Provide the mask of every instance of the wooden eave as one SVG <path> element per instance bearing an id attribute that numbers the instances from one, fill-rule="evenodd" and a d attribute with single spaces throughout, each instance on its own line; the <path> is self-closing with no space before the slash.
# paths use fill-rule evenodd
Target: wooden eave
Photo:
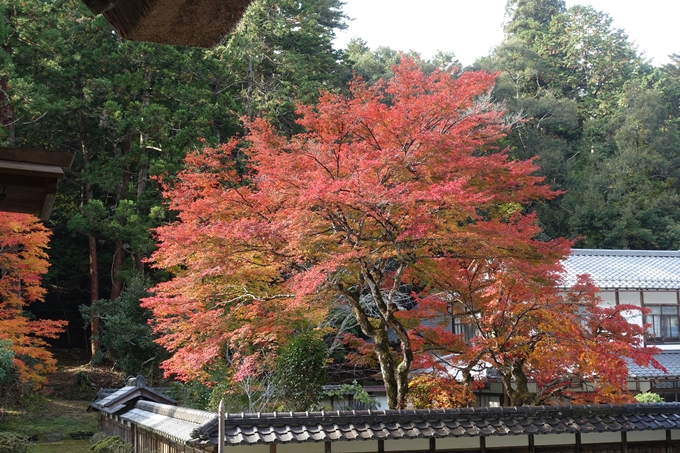
<path id="1" fill-rule="evenodd" d="M 130 40 L 199 47 L 212 47 L 219 43 L 229 31 L 235 27 L 252 0 L 82 0 L 94 14 L 102 14 L 123 38 Z"/>
<path id="2" fill-rule="evenodd" d="M 43 220 L 48 220 L 55 200 L 58 180 L 64 176 L 64 168 L 70 168 L 74 157 L 74 153 L 31 149 L 9 148 L 0 147 L 0 211 L 32 214 Z"/>

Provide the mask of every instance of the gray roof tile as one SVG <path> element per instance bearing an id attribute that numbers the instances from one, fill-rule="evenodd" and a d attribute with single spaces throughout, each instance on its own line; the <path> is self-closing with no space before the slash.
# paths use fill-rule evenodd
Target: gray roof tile
<path id="1" fill-rule="evenodd" d="M 474 408 L 462 409 L 402 411 L 369 411 L 296 413 L 246 414 L 228 418 L 225 422 L 225 440 L 228 445 L 244 445 L 262 443 L 286 443 L 388 439 L 412 439 L 428 437 L 463 437 L 569 433 L 610 432 L 671 429 L 680 429 L 680 404 L 639 404 L 619 406 L 610 405 L 596 406 L 527 407 Z M 189 440 L 189 444 L 217 443 L 217 424 L 206 423 L 207 431 L 201 427 L 193 433 L 206 432 L 202 440 Z"/>
<path id="2" fill-rule="evenodd" d="M 640 289 L 675 290 L 680 289 L 680 251 L 643 251 L 621 250 L 581 249 L 573 249 L 571 254 L 563 263 L 566 273 L 563 284 L 567 288 L 573 286 L 579 274 L 590 274 L 595 284 L 602 290 L 611 289 Z"/>
<path id="3" fill-rule="evenodd" d="M 666 370 L 666 372 L 657 368 L 637 365 L 628 359 L 628 373 L 630 377 L 645 378 L 672 377 L 676 377 L 680 376 L 680 351 L 663 351 L 654 357 Z"/>

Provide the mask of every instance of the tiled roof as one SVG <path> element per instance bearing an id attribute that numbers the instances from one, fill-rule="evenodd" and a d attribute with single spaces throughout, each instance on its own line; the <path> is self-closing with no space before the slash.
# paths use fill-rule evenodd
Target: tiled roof
<path id="1" fill-rule="evenodd" d="M 282 443 L 323 442 L 365 440 L 388 440 L 430 438 L 559 434 L 566 433 L 593 433 L 680 429 L 680 404 L 653 404 L 585 406 L 498 407 L 428 410 L 390 411 L 342 411 L 301 413 L 229 414 L 225 422 L 225 438 L 227 446 Z M 196 446 L 217 445 L 218 419 L 213 419 L 197 429 L 188 444 Z"/>
<path id="2" fill-rule="evenodd" d="M 653 367 L 638 366 L 632 362 L 628 362 L 628 372 L 630 377 L 645 378 L 672 377 L 676 377 L 680 376 L 680 351 L 663 351 L 655 356 L 655 358 L 666 370 L 666 372 Z"/>
<path id="3" fill-rule="evenodd" d="M 175 400 L 152 388 L 144 386 L 138 386 L 126 386 L 111 393 L 105 392 L 99 392 L 104 398 L 97 399 L 90 404 L 88 410 L 92 409 L 109 414 L 115 414 L 123 410 L 138 400 L 149 400 L 161 403 L 177 404 Z"/>
<path id="4" fill-rule="evenodd" d="M 209 421 L 218 417 L 215 413 L 170 405 L 157 403 L 146 401 L 138 401 L 134 408 L 121 415 L 121 419 L 131 422 L 165 438 L 168 438 L 183 444 L 192 438 L 192 433 L 199 427 Z"/>
<path id="5" fill-rule="evenodd" d="M 646 289 L 669 290 L 680 289 L 680 251 L 645 251 L 623 250 L 573 249 L 571 254 L 563 263 L 566 273 L 564 281 L 564 287 L 569 288 L 575 283 L 578 275 L 583 274 L 590 274 L 596 286 L 602 289 L 631 289 L 642 290 Z"/>

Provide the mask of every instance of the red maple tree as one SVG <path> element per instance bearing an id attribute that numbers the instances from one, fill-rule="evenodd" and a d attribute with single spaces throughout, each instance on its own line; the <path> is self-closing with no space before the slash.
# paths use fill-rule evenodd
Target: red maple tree
<path id="1" fill-rule="evenodd" d="M 621 403 L 634 401 L 626 388 L 627 360 L 662 368 L 654 358 L 659 348 L 643 346 L 645 327 L 628 322 L 629 315 L 641 312 L 641 307 L 627 305 L 605 308 L 597 295 L 597 289 L 586 276 L 581 276 L 577 284 L 566 292 L 560 285 L 561 267 L 559 262 L 549 263 L 504 257 L 492 260 L 453 258 L 428 276 L 437 289 L 419 300 L 418 307 L 403 316 L 418 321 L 410 333 L 414 348 L 420 352 L 418 365 L 457 377 L 468 388 L 474 388 L 476 380 L 490 370 L 498 375 L 511 405 L 549 404 L 559 401 L 574 403 Z"/>
<path id="2" fill-rule="evenodd" d="M 7 213 L 3 212 L 0 216 L 0 340 L 8 340 L 15 355 L 14 363 L 19 380 L 37 387 L 45 383 L 45 374 L 56 369 L 56 361 L 46 349 L 47 344 L 44 339 L 55 338 L 63 331 L 66 321 L 43 320 L 28 319 L 24 314 L 25 308 L 32 303 L 42 301 L 46 290 L 41 285 L 41 276 L 46 272 L 49 265 L 46 252 L 50 233 L 35 216 L 25 214 Z"/>
<path id="3" fill-rule="evenodd" d="M 503 111 L 488 99 L 496 75 L 480 72 L 423 74 L 416 61 L 403 58 L 390 81 L 370 87 L 356 79 L 350 86 L 350 96 L 323 93 L 318 106 L 300 106 L 302 132 L 287 139 L 261 120 L 253 121 L 244 149 L 248 165 L 246 172 L 237 172 L 232 158 L 239 143 L 235 141 L 218 148 L 205 148 L 188 156 L 187 167 L 165 191 L 172 209 L 180 213 L 178 222 L 158 229 L 159 247 L 153 258 L 157 266 L 173 271 L 174 279 L 156 286 L 144 305 L 152 310 L 159 342 L 175 354 L 164 364 L 166 371 L 187 379 L 198 376 L 219 356 L 236 357 L 240 373 L 249 373 L 258 356 L 276 348 L 302 318 L 307 326 L 318 325 L 329 310 L 343 304 L 351 309 L 363 334 L 370 340 L 357 350 L 370 350 L 381 370 L 390 408 L 405 408 L 409 374 L 417 354 L 427 350 L 416 321 L 406 309 L 414 288 L 434 295 L 455 292 L 450 280 L 470 262 L 503 263 L 509 260 L 533 265 L 540 271 L 528 286 L 539 298 L 546 287 L 550 293 L 555 279 L 543 279 L 569 251 L 568 241 L 538 242 L 535 216 L 523 212 L 526 203 L 556 195 L 536 175 L 533 161 L 512 161 L 496 144 L 508 130 Z M 464 351 L 459 337 L 450 337 L 450 345 Z M 489 299 L 501 286 L 489 286 Z M 422 297 L 433 304 L 437 297 Z"/>

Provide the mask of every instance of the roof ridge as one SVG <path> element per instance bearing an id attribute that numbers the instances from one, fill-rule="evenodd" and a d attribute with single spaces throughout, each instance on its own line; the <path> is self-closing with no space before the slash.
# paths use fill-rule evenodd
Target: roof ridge
<path id="1" fill-rule="evenodd" d="M 598 256 L 634 256 L 641 257 L 645 256 L 656 257 L 669 257 L 680 258 L 680 251 L 674 250 L 635 250 L 613 249 L 571 249 L 571 255 L 575 256 L 593 255 Z"/>
<path id="2" fill-rule="evenodd" d="M 346 422 L 369 422 L 373 423 L 389 421 L 414 421 L 452 419 L 486 419 L 505 418 L 519 415 L 531 417 L 559 416 L 610 415 L 635 413 L 640 414 L 676 414 L 680 408 L 680 403 L 660 403 L 656 404 L 600 405 L 529 406 L 493 407 L 482 407 L 438 409 L 337 411 L 293 412 L 251 413 L 230 413 L 225 420 L 226 426 L 269 426 L 286 425 L 304 420 L 307 424 L 312 423 L 322 425 Z"/>

